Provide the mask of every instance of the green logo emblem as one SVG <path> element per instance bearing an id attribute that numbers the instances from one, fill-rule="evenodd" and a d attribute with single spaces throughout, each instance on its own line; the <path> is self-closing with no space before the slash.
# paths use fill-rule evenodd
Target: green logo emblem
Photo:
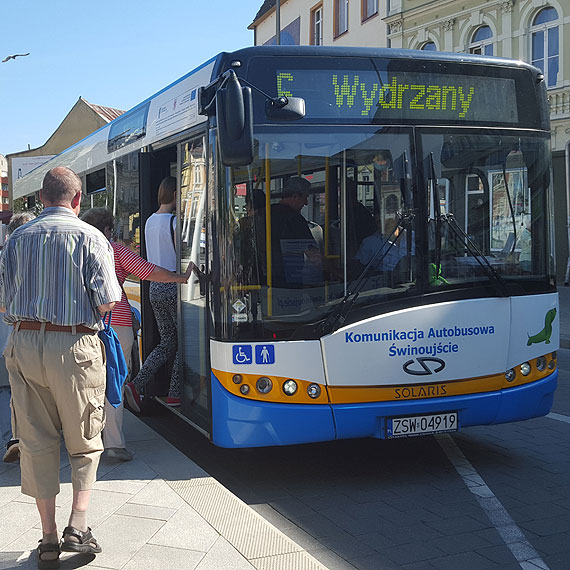
<path id="1" fill-rule="evenodd" d="M 542 343 L 549 344 L 552 333 L 552 323 L 556 316 L 556 309 L 551 309 L 546 313 L 545 318 L 545 325 L 543 329 L 538 333 L 529 337 L 527 342 L 527 346 L 537 343 Z"/>

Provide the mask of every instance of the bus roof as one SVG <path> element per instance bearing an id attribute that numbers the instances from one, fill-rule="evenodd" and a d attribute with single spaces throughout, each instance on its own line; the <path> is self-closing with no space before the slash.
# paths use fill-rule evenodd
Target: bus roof
<path id="1" fill-rule="evenodd" d="M 311 46 L 253 46 L 230 52 L 222 52 L 146 99 L 116 119 L 87 136 L 15 182 L 13 190 L 13 199 L 28 195 L 40 189 L 46 172 L 56 166 L 67 166 L 79 173 L 89 172 L 116 158 L 186 130 L 205 121 L 206 117 L 197 114 L 197 90 L 225 71 L 236 61 L 246 61 L 254 57 L 323 57 L 340 58 L 344 57 L 381 58 L 396 60 L 423 60 L 514 68 L 525 68 L 529 71 L 538 74 L 540 70 L 524 62 L 510 59 L 469 54 L 383 48 Z"/>
<path id="2" fill-rule="evenodd" d="M 489 65 L 505 67 L 521 67 L 541 73 L 539 69 L 523 61 L 500 57 L 450 52 L 428 51 L 404 49 L 365 47 L 310 46 L 258 46 L 248 47 L 232 52 L 221 52 L 218 57 L 218 65 L 223 65 L 227 60 L 246 59 L 259 56 L 273 57 L 280 56 L 305 57 L 347 57 L 380 58 L 414 60 L 425 60 L 455 63 L 469 63 L 483 65 Z M 220 70 L 216 68 L 216 75 Z"/>

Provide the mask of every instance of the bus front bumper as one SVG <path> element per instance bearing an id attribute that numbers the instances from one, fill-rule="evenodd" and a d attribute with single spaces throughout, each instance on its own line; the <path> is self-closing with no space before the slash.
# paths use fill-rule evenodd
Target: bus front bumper
<path id="1" fill-rule="evenodd" d="M 460 429 L 471 426 L 506 423 L 545 415 L 551 410 L 558 377 L 558 370 L 542 380 L 505 390 L 475 394 L 394 402 L 382 402 L 328 405 L 303 405 L 270 403 L 245 399 L 230 394 L 212 373 L 212 442 L 221 447 L 257 447 L 302 444 L 343 439 L 371 437 L 386 439 L 387 418 L 443 413 L 457 411 Z"/>

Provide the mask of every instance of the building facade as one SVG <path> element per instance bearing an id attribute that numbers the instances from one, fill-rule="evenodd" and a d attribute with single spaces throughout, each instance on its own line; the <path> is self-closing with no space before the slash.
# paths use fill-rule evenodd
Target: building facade
<path id="1" fill-rule="evenodd" d="M 8 183 L 8 162 L 5 156 L 0 155 L 0 182 L 1 186 L 0 201 L 0 212 L 7 211 L 9 210 L 10 202 L 9 198 Z"/>
<path id="2" fill-rule="evenodd" d="M 386 34 L 387 27 L 381 18 L 381 4 L 383 0 L 281 0 L 280 8 L 281 38 L 280 43 L 286 45 L 316 45 L 363 46 L 368 47 L 385 46 L 387 41 Z M 254 45 L 270 45 L 275 43 L 276 29 L 276 0 L 265 0 L 249 28 L 255 32 Z"/>
<path id="3" fill-rule="evenodd" d="M 93 104 L 80 97 L 56 130 L 43 145 L 37 148 L 6 155 L 8 162 L 8 184 L 9 196 L 12 197 L 12 187 L 15 180 L 26 174 L 31 170 L 103 126 L 122 114 L 125 111 Z"/>
<path id="4" fill-rule="evenodd" d="M 569 259 L 570 227 L 570 0 L 323 0 L 319 2 L 303 0 L 281 0 L 280 21 L 282 30 L 295 21 L 299 29 L 299 44 L 370 46 L 482 54 L 523 60 L 541 68 L 545 76 L 551 116 L 556 256 L 558 279 L 568 281 L 566 270 Z M 274 43 L 276 0 L 265 0 L 250 27 L 255 33 L 255 45 Z"/>

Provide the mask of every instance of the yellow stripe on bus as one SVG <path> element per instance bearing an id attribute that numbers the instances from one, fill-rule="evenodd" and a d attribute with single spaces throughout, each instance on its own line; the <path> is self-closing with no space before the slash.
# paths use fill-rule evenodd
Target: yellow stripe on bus
<path id="1" fill-rule="evenodd" d="M 330 401 L 334 404 L 375 402 L 382 401 L 400 401 L 424 399 L 437 397 L 456 396 L 489 392 L 507 389 L 531 383 L 552 374 L 554 370 L 547 367 L 541 372 L 536 367 L 536 360 L 531 362 L 531 372 L 526 376 L 522 375 L 520 366 L 515 367 L 515 377 L 513 381 L 507 381 L 504 373 L 455 381 L 431 383 L 384 386 L 328 386 Z"/>
<path id="2" fill-rule="evenodd" d="M 515 378 L 509 382 L 503 373 L 455 381 L 381 386 L 321 386 L 321 395 L 314 400 L 307 396 L 306 388 L 313 382 L 293 378 L 300 388 L 294 396 L 287 396 L 282 389 L 283 382 L 291 378 L 268 376 L 274 385 L 268 394 L 260 394 L 255 387 L 256 380 L 263 374 L 240 374 L 243 381 L 236 385 L 232 377 L 238 372 L 226 372 L 213 369 L 213 372 L 227 390 L 237 396 L 255 400 L 279 403 L 316 404 L 330 403 L 335 404 L 350 404 L 380 402 L 393 402 L 482 393 L 505 390 L 540 380 L 552 374 L 556 368 L 556 362 L 549 353 L 546 357 L 546 362 L 552 362 L 552 368 L 548 367 L 541 371 L 536 368 L 536 360 L 530 361 L 531 371 L 527 376 L 523 376 L 520 366 L 515 367 Z M 246 396 L 240 392 L 240 387 L 243 383 L 249 386 L 249 392 Z"/>

